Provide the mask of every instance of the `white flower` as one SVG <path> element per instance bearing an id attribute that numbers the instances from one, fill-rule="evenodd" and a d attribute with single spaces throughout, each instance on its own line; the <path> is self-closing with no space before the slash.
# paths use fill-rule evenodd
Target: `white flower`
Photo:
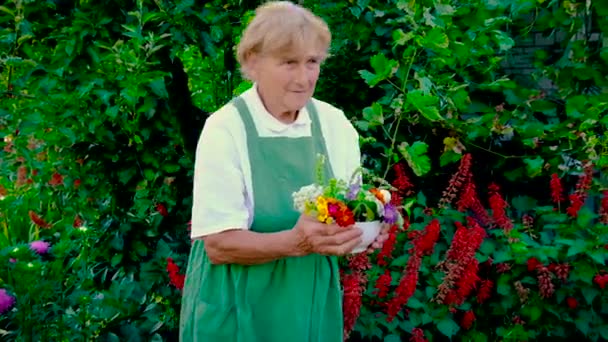
<path id="1" fill-rule="evenodd" d="M 385 204 L 389 203 L 391 200 L 391 194 L 388 190 L 384 189 L 381 189 L 380 192 L 382 195 Z"/>
<path id="2" fill-rule="evenodd" d="M 304 212 L 306 207 L 306 203 L 315 201 L 317 197 L 323 195 L 323 188 L 316 184 L 312 184 L 303 187 L 298 191 L 293 193 L 292 196 L 294 203 L 294 208 L 300 212 Z"/>

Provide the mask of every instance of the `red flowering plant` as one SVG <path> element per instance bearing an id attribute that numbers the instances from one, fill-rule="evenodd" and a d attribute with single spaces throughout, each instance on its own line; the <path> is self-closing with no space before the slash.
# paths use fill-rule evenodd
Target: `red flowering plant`
<path id="1" fill-rule="evenodd" d="M 361 280 L 353 285 L 352 277 L 344 284 L 350 299 L 345 302 L 345 317 L 358 315 L 354 330 L 360 336 L 409 336 L 413 340 L 433 339 L 439 336 L 476 340 L 513 338 L 523 340 L 552 336 L 566 338 L 577 336 L 592 340 L 608 337 L 607 302 L 608 269 L 606 263 L 608 252 L 608 226 L 604 221 L 608 209 L 606 191 L 594 191 L 593 164 L 585 165 L 579 175 L 570 176 L 576 183 L 569 195 L 570 202 L 564 202 L 563 178 L 554 174 L 546 179 L 547 198 L 545 204 L 531 197 L 519 196 L 509 201 L 503 197 L 500 185 L 490 181 L 484 202 L 476 185 L 472 154 L 464 154 L 459 166 L 452 176 L 436 210 L 429 208 L 421 193 L 406 220 L 407 231 L 394 230 L 384 247 L 373 256 L 366 256 L 366 266 L 358 269 Z M 407 185 L 394 190 L 398 193 L 410 192 L 412 184 L 405 174 L 403 163 L 395 167 L 397 179 L 392 183 Z M 587 206 L 590 198 L 597 198 L 598 207 Z"/>

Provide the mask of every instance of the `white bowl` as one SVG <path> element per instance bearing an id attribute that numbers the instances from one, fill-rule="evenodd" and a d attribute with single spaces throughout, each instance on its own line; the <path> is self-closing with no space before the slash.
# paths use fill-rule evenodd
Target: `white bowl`
<path id="1" fill-rule="evenodd" d="M 355 248 L 351 253 L 360 253 L 366 250 L 375 240 L 379 234 L 381 230 L 382 225 L 381 221 L 373 221 L 369 222 L 356 222 L 355 227 L 363 231 L 362 242 L 357 246 Z"/>

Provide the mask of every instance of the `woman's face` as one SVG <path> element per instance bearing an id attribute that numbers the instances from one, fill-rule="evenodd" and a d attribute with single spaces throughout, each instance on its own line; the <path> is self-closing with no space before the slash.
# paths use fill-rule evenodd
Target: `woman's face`
<path id="1" fill-rule="evenodd" d="M 248 59 L 248 69 L 251 76 L 258 86 L 258 90 L 263 101 L 269 112 L 274 115 L 280 115 L 288 113 L 294 113 L 304 107 L 308 100 L 313 96 L 320 71 L 320 65 L 324 54 L 317 49 L 312 48 L 280 56 L 257 54 Z"/>

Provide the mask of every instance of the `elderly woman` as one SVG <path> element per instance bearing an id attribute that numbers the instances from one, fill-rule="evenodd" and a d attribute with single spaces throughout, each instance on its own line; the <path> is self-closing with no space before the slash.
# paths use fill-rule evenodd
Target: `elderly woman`
<path id="1" fill-rule="evenodd" d="M 293 208 L 292 192 L 314 182 L 316 154 L 326 154 L 325 172 L 327 176 L 348 179 L 360 165 L 358 134 L 342 111 L 329 104 L 312 98 L 322 63 L 327 55 L 331 37 L 327 25 L 308 10 L 288 2 L 270 2 L 257 9 L 255 17 L 244 32 L 236 54 L 244 75 L 254 82 L 254 86 L 209 117 L 199 140 L 196 156 L 191 232 L 193 240 L 183 293 L 180 329 L 180 341 L 298 342 L 319 341 L 338 342 L 343 340 L 341 297 L 337 256 L 349 254 L 361 240 L 361 231 L 320 223 L 314 218 L 301 215 Z M 371 247 L 376 249 L 387 238 L 384 232 Z"/>

